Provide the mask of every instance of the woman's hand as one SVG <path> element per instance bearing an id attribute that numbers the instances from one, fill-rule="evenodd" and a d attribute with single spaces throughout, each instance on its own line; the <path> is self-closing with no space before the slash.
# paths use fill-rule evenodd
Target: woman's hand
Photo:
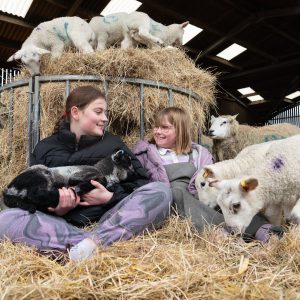
<path id="1" fill-rule="evenodd" d="M 107 203 L 112 197 L 113 195 L 113 193 L 107 190 L 103 185 L 96 181 L 92 180 L 91 179 L 91 184 L 96 188 L 94 189 L 88 193 L 82 196 L 82 200 L 84 200 L 78 204 L 84 206 L 98 205 Z"/>
<path id="2" fill-rule="evenodd" d="M 67 213 L 78 205 L 80 201 L 80 198 L 75 192 L 72 188 L 68 188 L 64 187 L 59 189 L 59 202 L 58 206 L 54 208 L 50 207 L 48 209 L 49 212 L 54 212 L 56 215 L 61 216 L 65 215 Z"/>

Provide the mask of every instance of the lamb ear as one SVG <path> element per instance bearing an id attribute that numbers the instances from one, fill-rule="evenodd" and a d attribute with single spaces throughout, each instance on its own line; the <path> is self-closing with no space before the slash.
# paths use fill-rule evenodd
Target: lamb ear
<path id="1" fill-rule="evenodd" d="M 36 52 L 40 55 L 46 54 L 50 54 L 51 52 L 48 50 L 42 48 L 36 47 L 35 48 Z"/>
<path id="2" fill-rule="evenodd" d="M 232 118 L 232 119 L 236 119 L 239 114 L 235 114 L 237 115 L 233 115 Z"/>
<path id="3" fill-rule="evenodd" d="M 210 188 L 211 187 L 214 187 L 218 189 L 219 191 L 221 188 L 220 183 L 222 182 L 218 180 L 208 179 L 209 183 Z"/>
<path id="4" fill-rule="evenodd" d="M 122 150 L 118 150 L 115 154 L 112 155 L 112 160 L 117 163 L 124 155 L 125 153 L 125 151 L 121 149 Z"/>
<path id="5" fill-rule="evenodd" d="M 258 185 L 258 180 L 255 178 L 249 178 L 241 180 L 239 184 L 241 189 L 246 192 L 248 192 L 255 189 Z"/>
<path id="6" fill-rule="evenodd" d="M 204 167 L 203 170 L 203 178 L 205 178 L 205 179 L 214 177 L 214 173 L 211 169 L 210 167 Z"/>
<path id="7" fill-rule="evenodd" d="M 7 62 L 10 62 L 16 60 L 21 59 L 23 55 L 23 51 L 22 50 L 18 50 L 18 51 L 8 58 Z"/>
<path id="8" fill-rule="evenodd" d="M 181 28 L 185 28 L 189 23 L 189 21 L 187 21 L 185 22 L 181 24 L 180 23 Z"/>

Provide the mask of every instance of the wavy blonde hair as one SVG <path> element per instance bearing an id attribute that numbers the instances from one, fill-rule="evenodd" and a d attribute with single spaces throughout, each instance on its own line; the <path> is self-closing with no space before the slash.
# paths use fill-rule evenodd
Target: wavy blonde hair
<path id="1" fill-rule="evenodd" d="M 190 153 L 192 149 L 191 128 L 192 121 L 190 115 L 184 110 L 178 107 L 172 106 L 174 107 L 168 107 L 162 110 L 156 114 L 154 121 L 154 126 L 157 127 L 161 126 L 166 120 L 175 128 L 176 138 L 176 146 L 175 148 L 176 154 L 186 154 Z M 153 135 L 150 142 L 155 143 Z"/>

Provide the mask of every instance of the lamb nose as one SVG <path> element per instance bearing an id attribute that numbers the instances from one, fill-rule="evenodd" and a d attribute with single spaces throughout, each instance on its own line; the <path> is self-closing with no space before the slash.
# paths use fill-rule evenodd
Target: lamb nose
<path id="1" fill-rule="evenodd" d="M 209 130 L 209 135 L 213 135 L 214 130 Z"/>

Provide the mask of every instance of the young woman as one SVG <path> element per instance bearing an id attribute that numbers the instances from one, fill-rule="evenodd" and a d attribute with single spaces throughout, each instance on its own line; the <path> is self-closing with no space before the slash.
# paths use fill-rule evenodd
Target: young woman
<path id="1" fill-rule="evenodd" d="M 7 209 L 0 213 L 0 239 L 7 237 L 13 241 L 35 246 L 39 250 L 65 250 L 71 245 L 70 258 L 74 260 L 81 260 L 90 256 L 98 245 L 107 246 L 116 241 L 130 239 L 133 235 L 141 233 L 145 229 L 158 224 L 168 216 L 172 197 L 170 189 L 165 185 L 159 182 L 150 183 L 140 163 L 119 137 L 113 135 L 105 131 L 107 120 L 107 104 L 104 95 L 98 90 L 90 86 L 83 86 L 73 90 L 67 98 L 64 116 L 57 123 L 53 135 L 39 142 L 35 148 L 31 160 L 31 164 L 43 164 L 49 167 L 86 164 L 91 165 L 118 149 L 122 149 L 131 156 L 136 175 L 133 181 L 123 182 L 109 190 L 96 181 L 91 181 L 95 188 L 80 199 L 71 188 L 65 187 L 59 189 L 60 197 L 58 207 L 49 209 L 49 215 L 38 211 L 33 214 L 20 209 Z M 83 226 L 95 221 L 99 222 L 95 229 L 88 233 L 75 226 Z"/>
<path id="2" fill-rule="evenodd" d="M 195 180 L 197 173 L 205 165 L 213 163 L 212 156 L 207 149 L 191 141 L 191 120 L 189 114 L 177 107 L 168 107 L 159 112 L 156 116 L 154 124 L 153 137 L 149 141 L 140 141 L 134 146 L 133 151 L 143 166 L 151 181 L 159 181 L 171 186 L 175 208 L 180 216 L 191 218 L 192 222 L 199 231 L 203 231 L 205 225 L 213 224 L 217 225 L 224 222 L 223 215 L 199 201 L 195 185 Z M 254 237 L 265 242 L 269 237 L 269 231 L 273 231 L 278 234 L 283 232 L 279 227 L 273 228 L 263 216 L 257 215 L 247 229 L 246 234 L 248 238 Z"/>

